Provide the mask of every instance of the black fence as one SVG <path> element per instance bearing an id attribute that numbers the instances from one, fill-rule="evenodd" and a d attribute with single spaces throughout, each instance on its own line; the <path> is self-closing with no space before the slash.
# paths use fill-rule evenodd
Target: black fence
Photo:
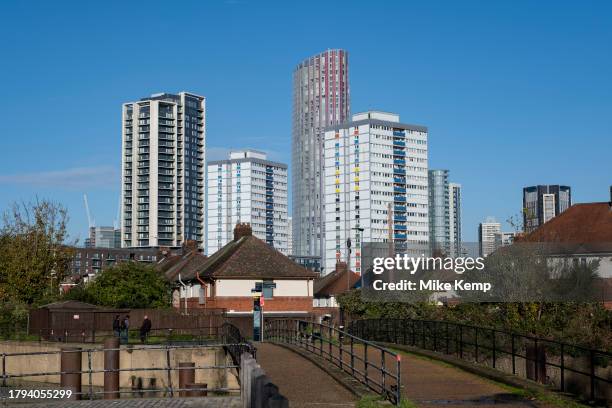
<path id="1" fill-rule="evenodd" d="M 279 319 L 266 322 L 264 334 L 264 338 L 268 341 L 291 344 L 302 348 L 309 352 L 322 357 L 353 377 L 373 391 L 396 405 L 401 402 L 401 385 L 400 356 L 392 351 L 357 336 L 338 329 L 334 327 L 297 319 Z"/>
<path id="2" fill-rule="evenodd" d="M 256 358 L 256 347 L 243 336 L 239 328 L 230 323 L 224 323 L 219 330 L 220 337 L 223 342 L 227 344 L 226 348 L 236 365 L 240 366 L 242 354 L 247 351 L 253 358 Z M 248 348 L 243 347 L 244 344 Z"/>
<path id="3" fill-rule="evenodd" d="M 541 338 L 493 329 L 451 322 L 404 319 L 367 319 L 352 321 L 347 329 L 350 334 L 372 341 L 378 342 L 402 344 L 455 356 L 461 359 L 487 366 L 546 384 L 559 391 L 570 393 L 580 398 L 591 401 L 612 401 L 612 353 Z"/>

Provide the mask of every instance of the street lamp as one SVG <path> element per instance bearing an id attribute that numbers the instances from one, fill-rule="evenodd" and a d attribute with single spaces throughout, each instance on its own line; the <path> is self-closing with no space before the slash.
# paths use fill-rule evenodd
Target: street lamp
<path id="1" fill-rule="evenodd" d="M 349 237 L 346 242 L 348 254 L 347 259 L 347 291 L 350 291 L 350 278 L 351 274 L 350 267 L 351 249 L 352 243 L 349 235 Z M 361 233 L 364 231 L 364 228 L 358 227 L 354 227 L 350 230 L 355 230 Z M 361 248 L 361 236 L 357 235 L 360 239 L 359 238 L 360 250 Z M 361 249 L 360 251 L 360 257 L 361 255 Z"/>

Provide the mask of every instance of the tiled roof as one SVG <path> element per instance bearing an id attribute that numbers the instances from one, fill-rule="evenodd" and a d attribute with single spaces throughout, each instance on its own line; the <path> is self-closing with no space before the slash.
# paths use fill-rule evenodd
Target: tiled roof
<path id="1" fill-rule="evenodd" d="M 347 277 L 348 269 L 345 262 L 336 266 L 336 270 L 320 278 L 315 280 L 313 291 L 315 296 L 326 296 L 337 295 L 346 292 L 347 288 Z M 352 288 L 359 282 L 360 278 L 359 274 L 351 271 L 349 287 Z"/>
<path id="2" fill-rule="evenodd" d="M 537 242 L 554 243 L 564 247 L 579 245 L 584 252 L 598 252 L 612 250 L 612 211 L 608 202 L 597 202 L 593 203 L 575 204 L 562 213 L 545 223 L 534 231 L 522 237 L 519 242 Z"/>
<path id="3" fill-rule="evenodd" d="M 201 278 L 215 279 L 222 278 L 282 279 L 287 278 L 294 278 L 313 279 L 318 275 L 301 266 L 261 240 L 251 235 L 246 235 L 232 241 L 203 261 L 199 261 L 196 266 L 181 274 L 182 279 L 194 279 L 197 271 Z"/>
<path id="4" fill-rule="evenodd" d="M 168 258 L 162 263 L 158 264 L 158 268 L 163 272 L 167 279 L 173 281 L 177 280 L 180 272 L 182 280 L 186 276 L 190 276 L 195 277 L 195 270 L 207 260 L 206 256 L 197 251 L 189 251 L 182 255 L 176 255 Z"/>
<path id="5" fill-rule="evenodd" d="M 575 204 L 562 213 L 553 218 L 525 237 L 526 241 L 547 242 L 572 242 L 576 243 L 591 242 L 612 242 L 612 213 L 609 202 L 597 202 L 593 203 Z"/>

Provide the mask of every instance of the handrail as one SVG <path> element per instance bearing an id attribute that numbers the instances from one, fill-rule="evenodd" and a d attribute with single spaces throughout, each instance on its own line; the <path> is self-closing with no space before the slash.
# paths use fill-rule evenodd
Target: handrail
<path id="1" fill-rule="evenodd" d="M 401 400 L 401 356 L 374 342 L 363 339 L 338 328 L 314 322 L 296 319 L 271 319 L 266 321 L 266 340 L 274 342 L 294 345 L 327 360 L 363 384 L 371 390 L 387 399 L 395 405 L 399 405 Z"/>
<path id="2" fill-rule="evenodd" d="M 524 377 L 552 386 L 562 392 L 571 392 L 578 397 L 592 401 L 609 399 L 605 391 L 612 383 L 611 378 L 605 378 L 598 364 L 603 368 L 612 358 L 612 352 L 590 349 L 586 347 L 530 335 L 515 333 L 499 329 L 446 321 L 410 319 L 360 319 L 349 323 L 348 332 L 375 342 L 401 344 L 454 356 L 458 358 L 517 375 L 524 369 Z M 568 372 L 588 379 L 588 384 L 584 384 L 582 392 L 574 377 L 572 387 L 569 387 Z M 579 364 L 587 365 L 587 368 L 575 366 Z"/>
<path id="3" fill-rule="evenodd" d="M 29 378 L 44 376 L 66 376 L 78 374 L 87 378 L 87 385 L 70 392 L 71 395 L 94 399 L 95 395 L 114 394 L 137 394 L 142 393 L 172 395 L 177 392 L 204 392 L 239 393 L 241 388 L 226 386 L 191 385 L 187 388 L 175 385 L 170 382 L 164 387 L 158 388 L 142 388 L 129 390 L 119 389 L 110 391 L 98 389 L 94 391 L 93 374 L 103 373 L 140 372 L 154 372 L 167 371 L 169 376 L 172 371 L 179 373 L 183 370 L 239 370 L 239 365 L 219 363 L 204 365 L 193 365 L 189 367 L 182 367 L 178 365 L 172 365 L 169 352 L 183 350 L 198 350 L 222 347 L 232 347 L 247 353 L 250 349 L 250 345 L 245 343 L 237 344 L 218 343 L 205 345 L 181 345 L 141 346 L 129 347 L 130 352 L 141 350 L 150 352 L 155 351 L 165 352 L 167 356 L 166 365 L 149 367 L 111 368 L 93 368 L 92 363 L 94 353 L 104 353 L 123 350 L 120 348 L 108 348 L 68 349 L 40 352 L 1 353 L 2 365 L 2 383 L 5 387 L 9 379 Z M 33 356 L 44 356 L 59 355 L 63 360 L 63 356 L 77 353 L 81 355 L 87 354 L 87 368 L 76 370 L 60 370 L 32 372 L 9 373 L 7 369 L 7 361 L 12 359 Z M 9 397 L 3 394 L 0 399 L 1 401 Z"/>

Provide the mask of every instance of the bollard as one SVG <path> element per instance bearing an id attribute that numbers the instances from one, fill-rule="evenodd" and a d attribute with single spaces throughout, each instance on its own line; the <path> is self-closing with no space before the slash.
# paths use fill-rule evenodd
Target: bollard
<path id="1" fill-rule="evenodd" d="M 182 362 L 178 364 L 179 370 L 179 389 L 187 389 L 187 384 L 191 384 L 195 383 L 195 363 L 191 362 Z M 179 396 L 184 397 L 188 394 L 186 390 L 182 391 L 179 391 Z"/>
<path id="2" fill-rule="evenodd" d="M 81 400 L 81 373 L 82 369 L 81 360 L 81 348 L 75 347 L 67 347 L 65 348 L 61 348 L 61 359 L 60 363 L 61 369 L 60 384 L 63 389 L 70 389 L 72 392 L 70 399 L 75 400 Z"/>
<path id="3" fill-rule="evenodd" d="M 207 396 L 207 391 L 202 389 L 206 389 L 208 388 L 208 384 L 204 383 L 187 383 L 186 385 L 185 383 L 185 388 L 189 389 L 186 393 L 187 398 L 188 397 L 203 397 Z"/>
<path id="4" fill-rule="evenodd" d="M 107 371 L 110 370 L 119 370 L 120 364 L 119 338 L 115 337 L 105 339 L 104 344 L 104 399 L 116 399 L 120 398 L 119 389 L 120 371 Z"/>

